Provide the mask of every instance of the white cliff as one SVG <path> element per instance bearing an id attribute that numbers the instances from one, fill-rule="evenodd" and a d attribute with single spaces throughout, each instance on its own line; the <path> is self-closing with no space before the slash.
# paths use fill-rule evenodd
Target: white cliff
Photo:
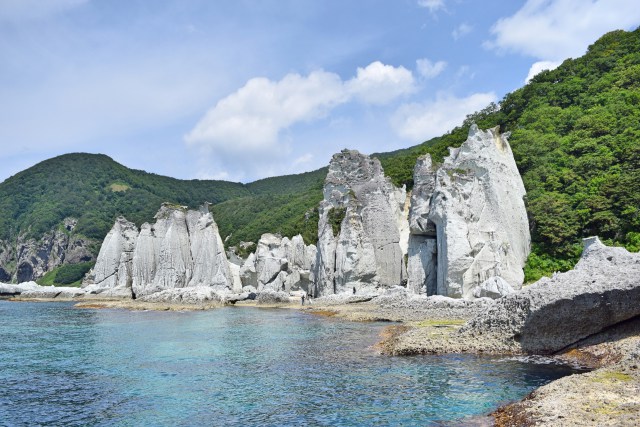
<path id="1" fill-rule="evenodd" d="M 278 291 L 309 290 L 310 275 L 316 256 L 316 247 L 312 245 L 305 245 L 302 236 L 298 235 L 290 239 L 286 237 L 282 238 L 273 234 L 266 233 L 262 235 L 258 243 L 255 253 L 250 254 L 240 269 L 239 273 L 244 289 L 248 291 L 262 291 L 267 290 Z"/>
<path id="2" fill-rule="evenodd" d="M 408 226 L 406 222 L 406 190 L 396 188 L 384 174 L 379 161 L 356 151 L 344 150 L 333 156 L 325 182 L 324 198 L 319 207 L 318 253 L 314 277 L 315 284 L 314 295 L 319 296 L 356 291 L 367 292 L 402 284 L 406 279 L 406 270 L 403 259 L 406 249 L 406 240 L 408 236 Z"/>
<path id="3" fill-rule="evenodd" d="M 91 291 L 120 296 L 125 295 L 139 297 L 170 289 L 189 287 L 210 287 L 221 292 L 232 288 L 232 276 L 217 226 L 206 204 L 198 211 L 164 204 L 155 216 L 156 222 L 152 225 L 144 223 L 139 233 L 134 224 L 119 217 L 103 243 L 95 266 L 83 285 Z"/>
<path id="4" fill-rule="evenodd" d="M 435 294 L 458 298 L 472 298 L 476 295 L 484 295 L 485 288 L 506 293 L 521 288 L 524 276 L 522 270 L 530 250 L 530 234 L 524 201 L 525 189 L 507 140 L 507 135 L 500 135 L 497 128 L 483 131 L 473 124 L 466 140 L 460 148 L 452 149 L 440 168 L 434 172 L 428 155 L 419 159 L 415 172 L 416 185 L 410 215 L 411 234 L 409 252 L 409 288 L 416 293 Z M 483 291 L 475 291 L 483 284 Z"/>

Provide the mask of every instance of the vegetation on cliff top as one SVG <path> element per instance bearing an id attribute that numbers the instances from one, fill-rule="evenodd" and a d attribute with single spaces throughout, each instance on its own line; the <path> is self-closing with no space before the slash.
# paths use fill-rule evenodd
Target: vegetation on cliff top
<path id="1" fill-rule="evenodd" d="M 555 70 L 542 72 L 524 87 L 509 94 L 500 102 L 471 115 L 458 127 L 446 134 L 413 147 L 388 153 L 376 154 L 393 183 L 411 188 L 413 167 L 418 156 L 428 153 L 439 163 L 448 153 L 448 147 L 458 147 L 465 139 L 472 121 L 484 128 L 500 126 L 501 130 L 511 132 L 510 142 L 527 191 L 527 207 L 532 233 L 533 252 L 525 269 L 526 279 L 533 280 L 552 271 L 570 269 L 580 253 L 580 238 L 598 234 L 605 242 L 625 245 L 631 250 L 640 250 L 640 78 L 640 33 L 639 29 L 633 32 L 613 31 L 594 43 L 583 57 L 567 60 Z M 221 181 L 183 181 L 129 169 L 102 155 L 74 154 L 50 159 L 22 172 L 0 184 L 0 240 L 22 232 L 37 237 L 70 215 L 79 219 L 76 232 L 101 240 L 119 214 L 139 224 L 150 220 L 162 202 L 172 202 L 194 207 L 205 201 L 213 202 L 212 210 L 222 236 L 230 246 L 243 241 L 257 241 L 263 232 L 272 232 L 287 235 L 302 234 L 306 242 L 314 242 L 317 235 L 318 203 L 322 198 L 322 185 L 327 168 L 303 174 L 263 179 L 246 185 Z"/>

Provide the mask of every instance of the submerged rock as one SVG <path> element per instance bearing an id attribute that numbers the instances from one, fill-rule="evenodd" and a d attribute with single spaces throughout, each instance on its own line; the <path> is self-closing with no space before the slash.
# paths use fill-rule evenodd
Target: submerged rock
<path id="1" fill-rule="evenodd" d="M 317 262 L 314 272 L 315 288 L 313 294 L 319 296 L 356 291 L 365 293 L 402 284 L 407 280 L 403 256 L 406 252 L 406 241 L 408 237 L 408 227 L 405 208 L 406 190 L 396 188 L 384 174 L 379 161 L 356 151 L 344 150 L 332 157 L 324 187 L 324 198 L 319 207 L 319 229 Z"/>
<path id="2" fill-rule="evenodd" d="M 478 339 L 499 340 L 507 345 L 518 344 L 523 351 L 533 353 L 551 353 L 616 324 L 640 315 L 640 253 L 631 253 L 623 248 L 605 246 L 596 238 L 585 239 L 585 248 L 581 259 L 573 270 L 563 273 L 557 273 L 551 278 L 544 278 L 519 292 L 502 297 L 489 309 L 466 324 L 460 331 L 462 339 L 467 335 Z"/>

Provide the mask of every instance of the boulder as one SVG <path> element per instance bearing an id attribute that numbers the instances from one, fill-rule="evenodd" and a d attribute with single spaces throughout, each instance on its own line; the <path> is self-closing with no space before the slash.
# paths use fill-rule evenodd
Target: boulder
<path id="1" fill-rule="evenodd" d="M 28 290 L 21 293 L 20 296 L 26 298 L 32 298 L 36 299 L 40 298 L 45 299 L 53 299 L 57 298 L 62 299 L 69 299 L 84 296 L 86 292 L 82 289 L 74 287 L 64 287 L 44 286 L 40 286 L 36 289 Z"/>
<path id="2" fill-rule="evenodd" d="M 255 299 L 258 304 L 276 304 L 287 303 L 291 302 L 289 294 L 284 292 L 271 290 L 272 289 L 264 289 L 258 293 Z"/>
<path id="3" fill-rule="evenodd" d="M 37 289 L 43 288 L 35 282 L 29 281 L 30 282 L 25 282 L 17 284 L 0 283 L 0 295 L 5 295 L 9 296 L 14 295 L 19 295 L 25 292 L 30 291 L 39 290 Z"/>
<path id="4" fill-rule="evenodd" d="M 239 274 L 244 291 L 249 291 L 271 289 L 269 290 L 288 292 L 293 290 L 308 289 L 312 265 L 315 261 L 317 248 L 313 245 L 305 245 L 302 236 L 297 235 L 290 239 L 286 237 L 283 238 L 277 235 L 266 233 L 261 236 L 254 254 L 249 255 L 240 269 Z"/>
<path id="5" fill-rule="evenodd" d="M 315 285 L 313 291 L 314 296 L 322 296 L 336 293 L 369 292 L 402 284 L 406 281 L 406 269 L 403 258 L 407 248 L 408 231 L 406 197 L 406 190 L 396 188 L 384 174 L 379 160 L 351 150 L 344 150 L 332 157 L 323 191 L 324 198 L 319 207 L 319 230 L 316 263 L 313 275 Z"/>
<path id="6" fill-rule="evenodd" d="M 145 302 L 165 303 L 184 304 L 222 303 L 223 299 L 221 295 L 217 293 L 213 287 L 207 286 L 194 286 L 196 287 L 175 288 L 167 289 L 141 297 L 140 299 Z"/>
<path id="7" fill-rule="evenodd" d="M 494 299 L 500 298 L 506 295 L 516 292 L 505 280 L 500 277 L 495 276 L 488 279 L 484 282 L 475 288 L 473 295 L 476 298 L 481 298 L 486 297 Z"/>
<path id="8" fill-rule="evenodd" d="M 517 345 L 525 352 L 546 354 L 558 351 L 580 340 L 616 324 L 640 315 L 640 253 L 631 253 L 623 248 L 605 246 L 594 236 L 584 240 L 585 247 L 581 259 L 572 271 L 554 274 L 552 278 L 544 278 L 520 291 L 500 298 L 490 308 L 464 325 L 460 332 L 462 340 L 467 334 L 477 338 L 501 341 L 506 347 Z"/>

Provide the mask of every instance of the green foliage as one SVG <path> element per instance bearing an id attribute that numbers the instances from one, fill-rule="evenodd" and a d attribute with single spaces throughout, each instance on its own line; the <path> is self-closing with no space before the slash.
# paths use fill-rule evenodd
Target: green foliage
<path id="1" fill-rule="evenodd" d="M 346 207 L 335 207 L 330 209 L 328 213 L 328 221 L 332 228 L 333 235 L 337 237 L 340 234 L 342 221 L 344 220 L 346 213 Z"/>
<path id="2" fill-rule="evenodd" d="M 8 239 L 25 232 L 28 237 L 38 237 L 60 224 L 65 217 L 73 217 L 79 219 L 75 232 L 101 241 L 113 224 L 116 217 L 122 215 L 139 225 L 143 222 L 152 220 L 162 202 L 169 202 L 196 207 L 207 201 L 214 203 L 251 194 L 244 184 L 219 181 L 179 180 L 126 168 L 105 155 L 83 154 L 79 153 L 64 155 L 44 161 L 0 183 L 0 239 Z"/>
<path id="3" fill-rule="evenodd" d="M 94 266 L 95 262 L 84 262 L 76 264 L 66 264 L 56 268 L 46 273 L 42 278 L 37 281 L 37 283 L 43 286 L 76 286 L 81 284 L 82 280 L 88 271 Z"/>
<path id="4" fill-rule="evenodd" d="M 305 242 L 314 244 L 317 240 L 318 213 L 317 207 L 322 198 L 322 181 L 317 181 L 311 188 L 304 192 L 293 194 L 266 194 L 244 197 L 228 201 L 212 206 L 212 213 L 219 227 L 221 235 L 228 246 L 235 246 L 241 241 L 248 241 L 257 242 L 263 233 L 274 233 L 290 237 L 300 233 Z"/>
<path id="5" fill-rule="evenodd" d="M 571 253 L 567 256 L 560 258 L 552 255 L 548 253 L 544 253 L 539 246 L 534 244 L 531 252 L 524 267 L 524 283 L 532 283 L 544 276 L 549 276 L 554 272 L 563 272 L 572 269 L 582 253 L 582 246 L 578 244 L 573 245 Z"/>
<path id="6" fill-rule="evenodd" d="M 439 163 L 446 154 L 446 146 L 457 147 L 465 140 L 470 122 L 476 122 L 482 129 L 499 125 L 502 131 L 511 131 L 510 144 L 527 191 L 527 208 L 532 232 L 533 252 L 526 265 L 525 272 L 527 281 L 571 268 L 580 254 L 576 250 L 582 237 L 596 235 L 613 244 L 625 245 L 631 250 L 639 248 L 640 216 L 640 95 L 640 28 L 632 32 L 615 31 L 604 36 L 590 47 L 586 55 L 574 60 L 567 60 L 557 69 L 540 73 L 526 86 L 505 96 L 499 107 L 494 105 L 467 117 L 464 123 L 447 134 L 411 148 L 378 156 L 387 174 L 396 185 L 406 184 L 409 189 L 413 184 L 411 173 L 416 157 L 427 152 Z"/>

